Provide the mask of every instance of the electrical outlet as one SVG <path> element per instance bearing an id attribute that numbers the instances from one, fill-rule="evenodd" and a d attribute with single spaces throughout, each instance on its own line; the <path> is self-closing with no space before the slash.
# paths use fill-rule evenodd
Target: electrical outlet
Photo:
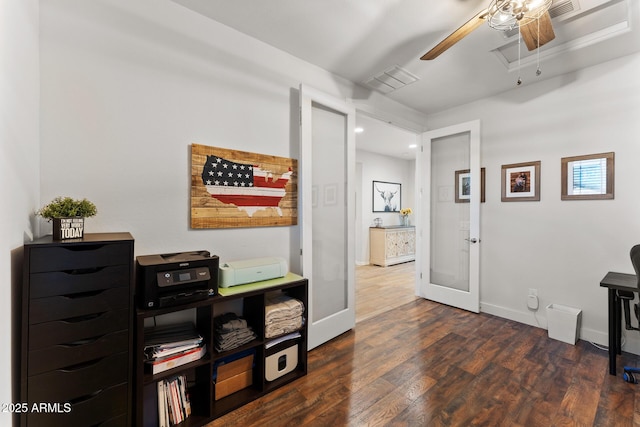
<path id="1" fill-rule="evenodd" d="M 534 296 L 538 296 L 538 292 L 537 289 L 531 288 L 529 288 L 529 292 L 528 295 Z"/>

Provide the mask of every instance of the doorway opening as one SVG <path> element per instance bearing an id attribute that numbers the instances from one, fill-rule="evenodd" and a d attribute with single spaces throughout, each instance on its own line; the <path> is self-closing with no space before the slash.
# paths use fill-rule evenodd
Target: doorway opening
<path id="1" fill-rule="evenodd" d="M 413 212 L 407 217 L 409 227 L 414 226 L 417 213 L 416 183 L 416 156 L 420 133 L 396 126 L 386 121 L 380 120 L 360 111 L 356 111 L 356 127 L 363 130 L 356 134 L 356 256 L 355 287 L 356 323 L 368 319 L 418 298 L 415 261 L 410 260 L 386 266 L 373 265 L 370 258 L 371 250 L 370 239 L 371 227 L 403 227 L 403 218 L 399 210 L 409 208 Z M 394 190 L 399 189 L 392 201 L 393 211 L 382 211 L 376 207 L 376 202 L 381 195 L 374 185 L 379 182 L 390 183 Z M 415 249 L 409 252 L 415 255 Z"/>

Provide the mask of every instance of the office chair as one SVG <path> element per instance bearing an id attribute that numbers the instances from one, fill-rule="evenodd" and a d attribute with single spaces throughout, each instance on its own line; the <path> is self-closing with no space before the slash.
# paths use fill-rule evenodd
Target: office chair
<path id="1" fill-rule="evenodd" d="M 625 366 L 623 370 L 623 378 L 625 382 L 628 382 L 633 384 L 637 384 L 638 382 L 638 375 L 636 375 L 640 373 L 640 368 Z"/>
<path id="2" fill-rule="evenodd" d="M 640 330 L 640 328 L 631 326 L 630 309 L 630 301 L 634 299 L 634 294 L 633 292 L 618 290 L 617 293 L 618 298 L 622 300 L 624 313 L 625 325 L 625 330 Z M 639 244 L 632 247 L 630 254 L 631 261 L 635 271 L 638 282 L 637 286 L 640 288 L 640 244 Z M 640 304 L 636 303 L 634 306 L 634 313 L 640 327 Z"/>

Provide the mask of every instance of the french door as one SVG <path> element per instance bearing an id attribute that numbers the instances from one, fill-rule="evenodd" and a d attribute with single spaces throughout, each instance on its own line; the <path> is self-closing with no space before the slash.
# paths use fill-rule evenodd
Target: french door
<path id="1" fill-rule="evenodd" d="M 305 86 L 300 85 L 300 126 L 301 144 L 300 148 L 301 222 L 302 273 L 309 281 L 309 329 L 308 349 L 313 348 L 355 327 L 355 133 L 355 108 L 344 101 Z"/>
<path id="2" fill-rule="evenodd" d="M 420 272 L 418 276 L 421 297 L 474 312 L 479 312 L 480 207 L 481 187 L 480 148 L 480 121 L 473 121 L 427 132 L 422 135 L 423 149 L 419 156 L 422 236 L 420 246 Z"/>

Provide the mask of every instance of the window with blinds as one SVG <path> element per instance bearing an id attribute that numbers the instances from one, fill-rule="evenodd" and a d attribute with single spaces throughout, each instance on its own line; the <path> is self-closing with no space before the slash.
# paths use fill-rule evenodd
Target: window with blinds
<path id="1" fill-rule="evenodd" d="M 569 162 L 568 167 L 572 173 L 568 182 L 568 186 L 567 191 L 569 195 L 602 194 L 606 194 L 607 178 L 607 163 L 604 157 L 599 159 L 583 160 L 573 162 Z"/>
<path id="2" fill-rule="evenodd" d="M 614 153 L 604 153 L 591 155 L 562 158 L 562 200 L 581 199 L 602 199 L 613 198 L 613 165 Z"/>

